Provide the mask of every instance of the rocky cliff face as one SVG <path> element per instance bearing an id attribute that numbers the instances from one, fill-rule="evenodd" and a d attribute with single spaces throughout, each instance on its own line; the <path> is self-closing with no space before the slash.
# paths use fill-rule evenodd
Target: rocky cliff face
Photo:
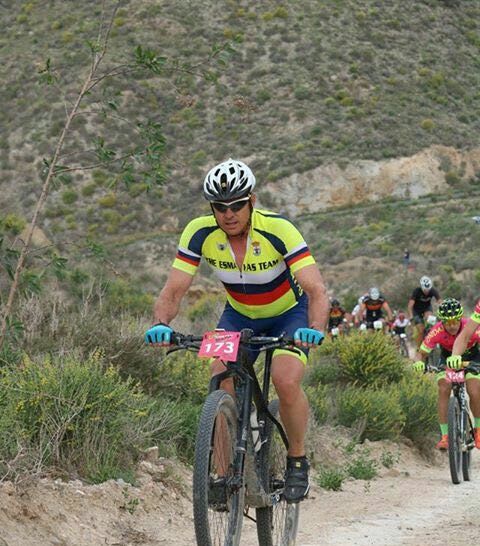
<path id="1" fill-rule="evenodd" d="M 354 161 L 344 168 L 335 163 L 321 166 L 311 171 L 293 175 L 280 181 L 267 184 L 266 188 L 271 194 L 271 199 L 291 216 L 317 212 L 333 206 L 352 205 L 367 201 L 376 201 L 391 197 L 403 199 L 444 192 L 450 188 L 449 180 L 468 181 L 480 175 L 480 148 L 462 152 L 450 147 L 440 146 L 432 146 L 412 156 L 378 162 L 367 160 Z"/>

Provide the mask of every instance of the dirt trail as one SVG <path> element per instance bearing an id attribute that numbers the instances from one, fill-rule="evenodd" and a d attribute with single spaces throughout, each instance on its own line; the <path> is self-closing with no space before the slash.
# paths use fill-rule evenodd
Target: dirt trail
<path id="1" fill-rule="evenodd" d="M 372 481 L 351 480 L 344 483 L 342 492 L 325 491 L 314 484 L 309 499 L 302 504 L 297 546 L 446 546 L 471 546 L 478 543 L 480 534 L 480 454 L 475 452 L 474 467 L 476 481 L 453 485 L 450 480 L 446 455 L 439 454 L 430 465 L 411 448 L 389 444 L 388 450 L 396 449 L 400 460 L 390 469 L 382 468 L 379 476 Z M 132 487 L 118 480 L 95 486 L 87 486 L 78 481 L 65 483 L 47 479 L 37 480 L 16 490 L 11 483 L 0 484 L 0 546 L 138 546 L 194 546 L 194 539 L 188 471 L 165 461 L 142 464 L 138 487 Z M 242 546 L 253 546 L 257 543 L 254 523 L 245 520 Z M 382 444 L 370 444 L 378 455 L 386 446 Z"/>

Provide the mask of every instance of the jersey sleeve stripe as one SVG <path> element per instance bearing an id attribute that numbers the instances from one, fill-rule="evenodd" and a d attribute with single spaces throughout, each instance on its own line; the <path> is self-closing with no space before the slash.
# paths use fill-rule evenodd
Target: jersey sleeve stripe
<path id="1" fill-rule="evenodd" d="M 428 354 L 429 353 L 432 351 L 432 348 L 426 347 L 428 346 L 424 344 L 426 343 L 422 343 L 420 347 L 420 351 L 421 351 Z"/>
<path id="2" fill-rule="evenodd" d="M 287 258 L 286 261 L 287 265 L 290 267 L 295 263 L 303 259 L 304 258 L 311 256 L 311 254 L 308 248 L 309 247 L 304 247 L 304 248 L 298 251 Z"/>
<path id="3" fill-rule="evenodd" d="M 177 253 L 176 258 L 192 265 L 197 266 L 199 265 L 201 258 L 184 252 L 180 249 L 178 249 Z"/>

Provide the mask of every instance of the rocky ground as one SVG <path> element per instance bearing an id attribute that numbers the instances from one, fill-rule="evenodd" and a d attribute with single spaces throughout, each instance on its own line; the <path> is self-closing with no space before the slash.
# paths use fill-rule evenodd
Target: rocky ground
<path id="1" fill-rule="evenodd" d="M 153 458 L 140 463 L 136 487 L 119 480 L 97 485 L 86 485 L 79 481 L 66 482 L 49 478 L 32 479 L 16 484 L 5 482 L 0 485 L 0 546 L 132 546 L 136 545 L 155 546 L 165 545 L 192 546 L 194 542 L 190 487 L 191 476 L 188 469 L 170 461 Z M 450 480 L 446 454 L 437 454 L 428 461 L 409 445 L 377 442 L 368 445 L 371 455 L 380 459 L 380 454 L 389 453 L 395 461 L 393 467 L 387 468 L 379 464 L 379 476 L 370 481 L 354 480 L 345 481 L 341 491 L 336 492 L 323 490 L 314 482 L 309 499 L 302 504 L 297 546 L 353 545 L 358 546 L 442 546 L 446 543 L 465 546 L 477 543 L 480 529 L 478 483 L 474 481 L 453 485 Z M 257 545 L 254 523 L 245 519 L 242 545 Z M 477 452 L 474 470 L 480 470 L 480 457 Z"/>

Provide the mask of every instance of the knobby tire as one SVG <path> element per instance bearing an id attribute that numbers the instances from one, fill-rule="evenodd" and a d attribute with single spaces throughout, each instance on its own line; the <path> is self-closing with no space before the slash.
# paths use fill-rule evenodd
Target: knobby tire
<path id="1" fill-rule="evenodd" d="M 283 488 L 287 451 L 276 426 L 270 419 L 265 426 L 266 440 L 260 452 L 260 474 L 263 486 L 268 494 L 278 490 L 279 495 L 277 503 L 270 507 L 256 508 L 257 531 L 259 546 L 295 546 L 299 515 L 299 503 L 287 503 L 280 495 Z M 270 413 L 279 420 L 279 400 L 273 400 L 269 406 Z"/>
<path id="2" fill-rule="evenodd" d="M 459 402 L 455 396 L 451 396 L 449 400 L 448 411 L 448 449 L 450 472 L 452 481 L 455 485 L 460 483 L 460 475 L 462 464 L 461 436 L 460 429 L 460 417 L 461 419 Z"/>
<path id="3" fill-rule="evenodd" d="M 243 485 L 238 491 L 231 491 L 227 486 L 228 500 L 225 510 L 219 510 L 209 505 L 209 484 L 212 479 L 218 478 L 220 474 L 227 474 L 227 480 L 232 477 L 232 464 L 235 453 L 238 425 L 238 413 L 236 405 L 232 397 L 222 389 L 210 393 L 204 404 L 201 414 L 196 438 L 193 477 L 193 505 L 195 533 L 198 546 L 238 546 L 240 541 L 243 513 L 245 489 Z M 218 441 L 214 441 L 216 430 L 222 430 L 222 442 Z"/>
<path id="4" fill-rule="evenodd" d="M 464 481 L 471 481 L 472 479 L 471 459 L 472 453 L 472 445 L 470 445 L 474 442 L 473 435 L 472 424 L 466 411 L 462 413 L 463 427 L 463 434 L 462 443 L 465 448 L 462 452 L 462 472 Z"/>

